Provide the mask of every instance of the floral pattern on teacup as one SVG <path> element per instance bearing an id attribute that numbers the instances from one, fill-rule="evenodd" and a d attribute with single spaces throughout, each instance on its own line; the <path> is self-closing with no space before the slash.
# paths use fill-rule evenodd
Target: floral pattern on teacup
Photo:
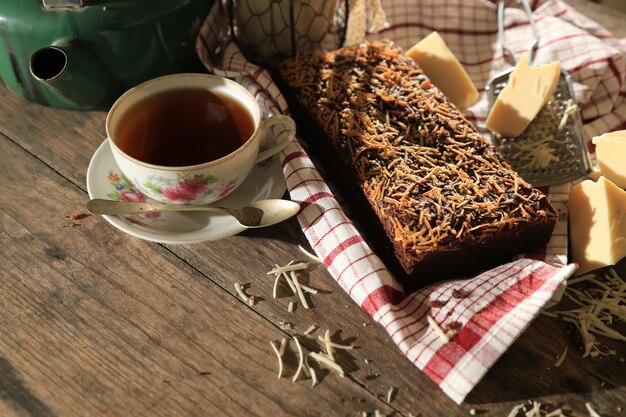
<path id="1" fill-rule="evenodd" d="M 236 188 L 236 178 L 226 182 L 220 182 L 216 176 L 210 174 L 206 175 L 202 175 L 180 174 L 175 180 L 159 177 L 153 177 L 142 184 L 143 188 L 149 191 L 155 195 L 161 196 L 165 199 L 171 202 L 181 202 L 185 203 L 209 198 L 215 196 L 219 198 L 225 197 Z"/>
<path id="2" fill-rule="evenodd" d="M 107 179 L 113 188 L 113 190 L 107 194 L 110 200 L 139 203 L 143 203 L 147 201 L 146 196 L 134 188 L 133 184 L 122 174 L 119 174 L 110 169 L 107 176 Z M 158 219 L 162 214 L 158 212 L 150 212 L 125 216 L 129 222 L 144 225 L 143 220 L 149 220 Z"/>

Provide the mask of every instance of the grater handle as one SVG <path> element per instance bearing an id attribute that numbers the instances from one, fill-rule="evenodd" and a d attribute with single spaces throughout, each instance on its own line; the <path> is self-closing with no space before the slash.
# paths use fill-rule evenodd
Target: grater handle
<path id="1" fill-rule="evenodd" d="M 504 20 L 505 6 L 505 0 L 499 0 L 498 5 L 498 33 L 499 39 L 504 55 L 510 55 L 515 65 L 517 62 L 517 58 L 511 49 L 506 45 L 505 38 Z M 534 39 L 528 50 L 529 62 L 532 64 L 534 57 L 535 50 L 539 42 L 539 32 L 535 24 L 531 9 L 527 0 L 517 0 L 522 3 L 522 4 L 532 31 Z"/>

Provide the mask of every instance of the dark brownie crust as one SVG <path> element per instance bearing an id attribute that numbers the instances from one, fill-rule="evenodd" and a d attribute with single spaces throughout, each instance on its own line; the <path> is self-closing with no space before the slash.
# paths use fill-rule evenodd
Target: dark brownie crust
<path id="1" fill-rule="evenodd" d="M 403 55 L 401 49 L 388 41 L 378 41 L 340 49 L 329 53 L 300 55 L 281 64 L 275 77 L 286 97 L 299 127 L 299 135 L 304 137 L 314 155 L 321 160 L 359 215 L 359 220 L 375 250 L 399 278 L 413 288 L 436 281 L 471 274 L 544 245 L 550 237 L 558 216 L 545 195 L 520 178 L 455 106 L 434 86 L 412 59 Z"/>

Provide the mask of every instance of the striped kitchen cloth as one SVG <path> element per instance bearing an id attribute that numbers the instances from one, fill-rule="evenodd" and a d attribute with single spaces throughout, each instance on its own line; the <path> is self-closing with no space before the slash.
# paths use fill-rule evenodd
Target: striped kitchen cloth
<path id="1" fill-rule="evenodd" d="M 468 279 L 448 281 L 408 294 L 369 247 L 345 212 L 303 148 L 295 140 L 281 155 L 285 178 L 291 199 L 305 204 L 297 219 L 311 246 L 324 263 L 329 273 L 360 307 L 384 327 L 401 351 L 454 401 L 460 403 L 490 368 L 541 311 L 560 297 L 565 281 L 575 270 L 576 265 L 567 265 L 567 196 L 571 185 L 565 184 L 545 190 L 562 217 L 546 248 Z M 559 59 L 561 66 L 571 74 L 588 138 L 607 131 L 626 128 L 625 76 L 626 72 L 626 43 L 615 38 L 600 26 L 559 0 L 537 0 L 531 3 L 535 20 L 541 36 L 535 57 L 536 65 Z M 436 29 L 464 66 L 481 93 L 491 77 L 509 66 L 497 41 L 496 2 L 484 0 L 382 0 L 387 23 L 379 32 L 366 34 L 369 39 L 388 38 L 406 49 Z M 226 0 L 216 4 L 202 26 L 196 43 L 199 56 L 210 72 L 237 80 L 254 94 L 266 113 L 288 113 L 287 104 L 268 72 L 246 60 L 230 35 Z M 518 55 L 528 50 L 532 33 L 525 14 L 518 2 L 508 2 L 505 21 L 507 44 Z M 480 100 L 466 112 L 479 128 L 483 128 L 487 113 L 487 100 L 483 94 Z M 358 3 L 366 0 L 350 0 L 350 5 L 361 7 Z M 371 18 L 365 13 L 363 18 L 367 26 Z"/>

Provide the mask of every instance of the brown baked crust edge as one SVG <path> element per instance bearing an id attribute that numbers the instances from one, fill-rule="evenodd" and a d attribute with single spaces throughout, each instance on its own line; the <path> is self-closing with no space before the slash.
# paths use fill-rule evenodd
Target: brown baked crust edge
<path id="1" fill-rule="evenodd" d="M 335 183 L 352 210 L 358 213 L 357 224 L 367 242 L 398 280 L 404 284 L 407 290 L 419 288 L 444 280 L 470 276 L 510 260 L 516 255 L 532 251 L 546 244 L 549 240 L 557 221 L 556 217 L 549 217 L 537 222 L 519 223 L 495 236 L 492 240 L 479 242 L 465 242 L 456 250 L 432 251 L 421 253 L 419 257 L 415 257 L 403 248 L 401 242 L 393 241 L 393 228 L 377 215 L 363 191 L 358 185 L 358 181 L 352 169 L 335 152 L 334 145 L 306 108 L 301 105 L 293 92 L 289 89 L 278 71 L 273 71 L 273 78 L 284 96 L 290 108 L 291 114 L 298 126 L 298 136 L 305 140 L 313 157 L 322 163 L 327 181 Z"/>

